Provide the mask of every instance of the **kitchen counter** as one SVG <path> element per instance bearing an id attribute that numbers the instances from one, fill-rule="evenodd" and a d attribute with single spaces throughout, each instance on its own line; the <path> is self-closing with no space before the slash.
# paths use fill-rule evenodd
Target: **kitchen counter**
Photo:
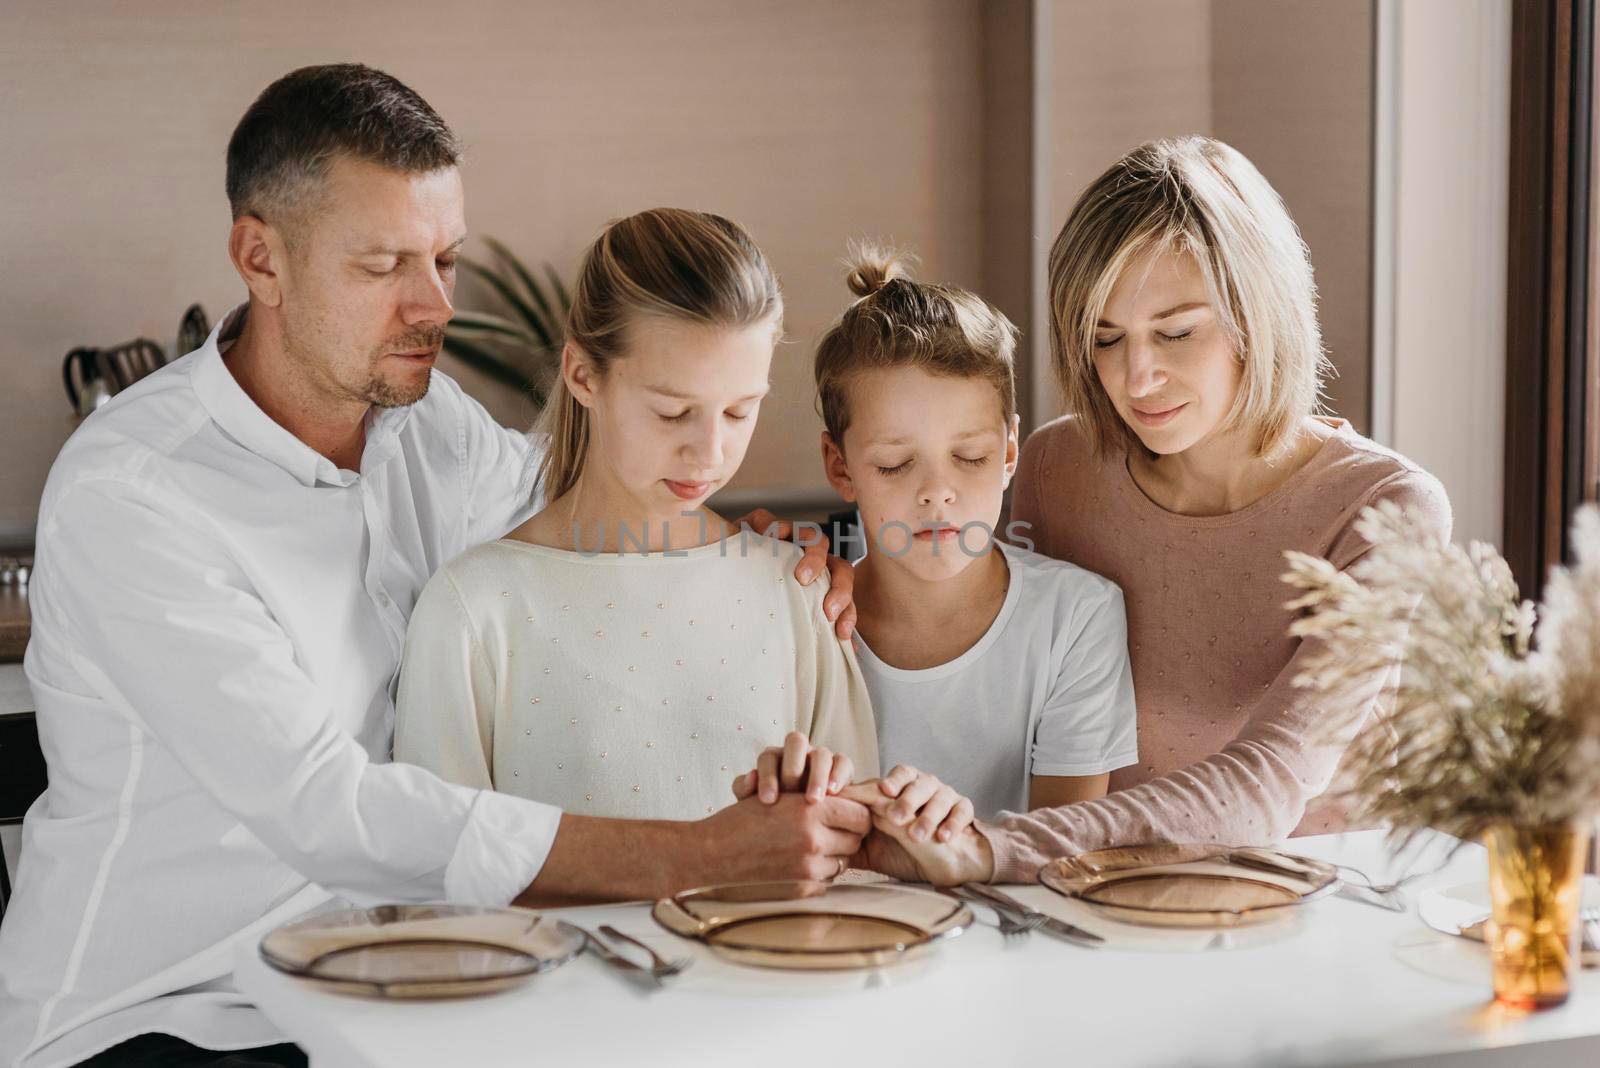
<path id="1" fill-rule="evenodd" d="M 0 584 L 0 663 L 21 662 L 31 631 L 30 615 L 27 600 L 26 587 Z"/>

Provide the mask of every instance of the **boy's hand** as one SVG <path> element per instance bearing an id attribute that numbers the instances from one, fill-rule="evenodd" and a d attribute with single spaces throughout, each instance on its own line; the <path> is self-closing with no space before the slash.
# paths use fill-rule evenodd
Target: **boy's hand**
<path id="1" fill-rule="evenodd" d="M 884 807 L 879 819 L 891 827 L 903 829 L 906 837 L 915 842 L 929 841 L 948 842 L 968 828 L 975 817 L 972 802 L 932 775 L 905 764 L 896 766 L 876 784 L 882 797 L 894 801 Z"/>
<path id="2" fill-rule="evenodd" d="M 849 757 L 820 747 L 813 747 L 805 734 L 790 731 L 782 747 L 769 747 L 759 755 L 756 768 L 736 778 L 733 783 L 734 796 L 738 801 L 757 795 L 764 804 L 774 804 L 781 793 L 805 792 L 808 801 L 813 802 L 837 793 L 850 782 L 854 767 Z"/>
<path id="3" fill-rule="evenodd" d="M 853 635 L 857 615 L 852 596 L 854 569 L 846 560 L 828 555 L 829 544 L 826 536 L 814 527 L 806 527 L 807 538 L 797 541 L 795 524 L 786 520 L 780 520 L 772 513 L 764 509 L 757 509 L 735 521 L 739 525 L 777 539 L 795 542 L 803 549 L 803 556 L 795 571 L 796 579 L 803 585 L 810 585 L 826 566 L 830 576 L 830 588 L 822 603 L 826 618 L 834 623 L 837 637 L 847 642 Z"/>
<path id="4" fill-rule="evenodd" d="M 937 886 L 952 886 L 970 882 L 989 882 L 994 875 L 994 858 L 988 839 L 969 825 L 945 841 L 911 840 L 904 825 L 891 822 L 885 816 L 894 801 L 883 794 L 878 783 L 859 783 L 846 788 L 839 798 L 857 800 L 872 812 L 873 832 L 863 841 L 862 850 L 849 863 L 850 867 L 876 871 L 906 882 L 927 882 Z"/>

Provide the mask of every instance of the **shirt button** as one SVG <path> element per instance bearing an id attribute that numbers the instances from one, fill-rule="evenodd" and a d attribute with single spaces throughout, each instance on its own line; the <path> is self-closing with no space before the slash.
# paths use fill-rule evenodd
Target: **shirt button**
<path id="1" fill-rule="evenodd" d="M 386 594 L 380 592 L 376 597 L 377 603 L 381 606 L 386 608 L 391 605 L 391 598 Z"/>

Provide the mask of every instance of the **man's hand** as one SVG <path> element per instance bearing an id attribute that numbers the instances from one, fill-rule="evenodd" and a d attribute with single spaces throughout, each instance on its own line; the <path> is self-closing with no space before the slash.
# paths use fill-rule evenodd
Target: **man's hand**
<path id="1" fill-rule="evenodd" d="M 766 805 L 776 802 L 780 793 L 804 791 L 806 798 L 814 804 L 826 795 L 836 794 L 850 782 L 854 769 L 850 758 L 821 747 L 813 748 L 807 735 L 797 731 L 787 734 L 783 747 L 769 747 L 760 754 L 755 769 L 736 778 L 732 785 L 735 799 L 742 800 L 755 795 Z"/>
<path id="2" fill-rule="evenodd" d="M 835 800 L 854 799 L 867 806 L 873 813 L 873 831 L 864 841 L 862 851 L 849 861 L 851 866 L 876 871 L 902 881 L 930 883 L 937 886 L 951 886 L 969 882 L 987 882 L 993 877 L 994 863 L 992 851 L 986 838 L 969 826 L 947 841 L 911 840 L 907 825 L 890 822 L 886 814 L 895 800 L 884 795 L 876 783 L 862 783 L 845 788 Z"/>
<path id="3" fill-rule="evenodd" d="M 830 881 L 845 870 L 871 828 L 871 815 L 863 804 L 834 795 L 812 804 L 801 794 L 786 794 L 769 806 L 752 797 L 696 821 L 609 819 L 563 813 L 554 843 L 536 880 L 514 902 L 533 909 L 596 900 L 656 899 L 695 887 L 718 883 L 801 880 Z"/>
<path id="4" fill-rule="evenodd" d="M 809 585 L 826 567 L 830 575 L 830 589 L 823 602 L 826 618 L 833 622 L 839 639 L 847 642 L 853 634 L 857 615 L 852 596 L 854 569 L 846 560 L 828 555 L 828 539 L 816 531 L 808 530 L 815 538 L 796 543 L 802 547 L 804 554 L 795 571 L 796 579 L 803 585 Z M 757 509 L 735 521 L 741 526 L 780 540 L 795 541 L 795 528 L 793 522 L 781 520 L 765 509 Z"/>
<path id="5" fill-rule="evenodd" d="M 865 805 L 840 797 L 826 797 L 814 803 L 800 794 L 784 794 L 769 805 L 752 796 L 689 825 L 688 851 L 697 870 L 686 885 L 732 882 L 796 880 L 830 881 L 843 872 L 871 829 L 871 817 Z"/>

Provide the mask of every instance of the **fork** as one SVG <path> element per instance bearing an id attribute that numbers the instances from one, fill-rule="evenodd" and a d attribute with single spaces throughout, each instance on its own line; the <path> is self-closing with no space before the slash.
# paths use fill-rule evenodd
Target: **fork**
<path id="1" fill-rule="evenodd" d="M 692 959 L 685 957 L 668 961 L 650 946 L 636 937 L 629 935 L 610 925 L 602 925 L 597 929 L 607 937 L 630 944 L 643 950 L 651 959 L 651 975 L 659 981 L 665 978 L 678 975 L 690 966 Z"/>
<path id="2" fill-rule="evenodd" d="M 970 904 L 978 904 L 987 907 L 995 914 L 1001 935 L 1009 940 L 1028 934 L 1035 930 L 1042 924 L 1044 919 L 1043 915 L 1023 916 L 1013 913 L 1004 906 L 979 894 L 964 886 L 948 887 L 948 892 Z"/>
<path id="3" fill-rule="evenodd" d="M 993 905 L 997 904 L 1010 910 L 1023 920 L 1034 922 L 1039 930 L 1079 945 L 1092 946 L 1105 942 L 1102 937 L 1032 907 L 993 886 L 981 883 L 964 884 L 964 889 Z"/>
<path id="4" fill-rule="evenodd" d="M 654 973 L 653 969 L 647 969 L 618 953 L 592 932 L 574 923 L 573 927 L 583 936 L 585 950 L 590 951 L 608 965 L 616 969 L 626 977 L 646 985 L 651 988 L 659 988 L 663 985 L 660 977 Z"/>
<path id="5" fill-rule="evenodd" d="M 1432 868 L 1410 873 L 1390 883 L 1375 884 L 1362 870 L 1344 864 L 1336 864 L 1341 876 L 1341 885 L 1337 891 L 1340 896 L 1397 912 L 1408 911 L 1408 903 L 1402 889 L 1415 881 L 1437 874 L 1449 863 L 1450 857 Z M 1345 871 L 1360 877 L 1361 882 L 1356 884 L 1343 877 Z"/>

